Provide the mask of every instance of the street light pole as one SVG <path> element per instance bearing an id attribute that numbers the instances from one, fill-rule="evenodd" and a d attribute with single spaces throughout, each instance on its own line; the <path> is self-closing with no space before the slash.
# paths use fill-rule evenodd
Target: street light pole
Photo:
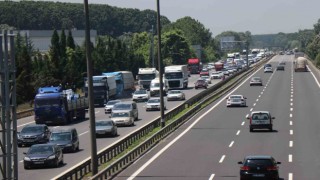
<path id="1" fill-rule="evenodd" d="M 163 80 L 163 72 L 162 63 L 163 65 L 161 58 L 161 31 L 160 14 L 160 9 L 159 0 L 156 0 L 157 4 L 157 21 L 158 45 L 158 68 L 159 72 L 160 88 L 160 102 L 161 122 L 161 126 L 162 128 L 165 127 L 164 110 L 164 103 Z"/>
<path id="2" fill-rule="evenodd" d="M 154 68 L 155 67 L 154 56 L 154 28 L 153 30 L 154 26 L 152 24 L 152 28 L 150 33 L 152 34 L 150 36 L 151 40 L 150 44 L 151 42 L 150 49 L 150 56 L 152 63 L 152 67 Z"/>

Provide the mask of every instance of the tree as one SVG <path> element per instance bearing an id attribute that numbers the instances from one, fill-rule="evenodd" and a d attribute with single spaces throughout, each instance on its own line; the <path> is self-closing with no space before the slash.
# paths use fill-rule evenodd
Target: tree
<path id="1" fill-rule="evenodd" d="M 54 30 L 51 40 L 51 45 L 49 51 L 50 58 L 53 65 L 53 68 L 58 69 L 59 69 L 60 61 L 60 49 L 61 51 L 60 47 L 59 36 L 57 32 L 57 30 Z"/>
<path id="2" fill-rule="evenodd" d="M 72 48 L 70 49 L 75 49 L 75 44 L 72 34 L 71 30 L 69 30 L 68 33 L 67 39 L 66 46 Z"/>

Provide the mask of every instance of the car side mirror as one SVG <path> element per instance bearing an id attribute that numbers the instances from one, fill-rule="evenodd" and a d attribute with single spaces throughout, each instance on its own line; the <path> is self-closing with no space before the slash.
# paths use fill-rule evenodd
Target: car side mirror
<path id="1" fill-rule="evenodd" d="M 239 161 L 238 164 L 243 164 L 243 162 L 241 161 Z"/>

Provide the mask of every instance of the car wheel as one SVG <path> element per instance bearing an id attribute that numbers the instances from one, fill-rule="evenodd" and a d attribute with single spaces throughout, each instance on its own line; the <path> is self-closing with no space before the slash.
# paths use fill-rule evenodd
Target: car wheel
<path id="1" fill-rule="evenodd" d="M 22 144 L 18 144 L 18 147 L 22 147 Z"/>
<path id="2" fill-rule="evenodd" d="M 64 159 L 62 158 L 60 162 L 60 165 L 63 165 L 64 163 Z"/>
<path id="3" fill-rule="evenodd" d="M 273 130 L 272 126 L 270 129 L 269 127 L 270 132 L 274 131 Z"/>
<path id="4" fill-rule="evenodd" d="M 72 152 L 76 152 L 77 149 L 75 145 L 73 145 L 72 148 Z"/>
<path id="5" fill-rule="evenodd" d="M 250 128 L 250 132 L 253 132 L 253 128 Z"/>
<path id="6" fill-rule="evenodd" d="M 117 130 L 115 130 L 114 137 L 118 136 L 118 134 Z"/>
<path id="7" fill-rule="evenodd" d="M 57 159 L 56 163 L 54 165 L 55 168 L 58 168 L 60 164 L 59 159 Z"/>
<path id="8" fill-rule="evenodd" d="M 80 147 L 79 149 L 79 145 L 78 143 L 76 150 L 77 151 L 79 151 Z"/>
<path id="9" fill-rule="evenodd" d="M 24 164 L 24 169 L 30 169 L 30 167 L 25 165 Z"/>

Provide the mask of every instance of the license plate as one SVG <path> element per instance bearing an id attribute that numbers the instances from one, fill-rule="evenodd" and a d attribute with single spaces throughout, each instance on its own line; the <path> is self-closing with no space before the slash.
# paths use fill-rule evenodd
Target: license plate
<path id="1" fill-rule="evenodd" d="M 262 174 L 254 174 L 251 176 L 256 177 L 264 177 L 266 175 Z"/>
<path id="2" fill-rule="evenodd" d="M 44 161 L 37 161 L 39 162 L 34 162 L 34 164 L 44 164 Z"/>
<path id="3" fill-rule="evenodd" d="M 253 123 L 251 124 L 268 124 L 268 121 L 256 120 L 251 122 Z"/>

